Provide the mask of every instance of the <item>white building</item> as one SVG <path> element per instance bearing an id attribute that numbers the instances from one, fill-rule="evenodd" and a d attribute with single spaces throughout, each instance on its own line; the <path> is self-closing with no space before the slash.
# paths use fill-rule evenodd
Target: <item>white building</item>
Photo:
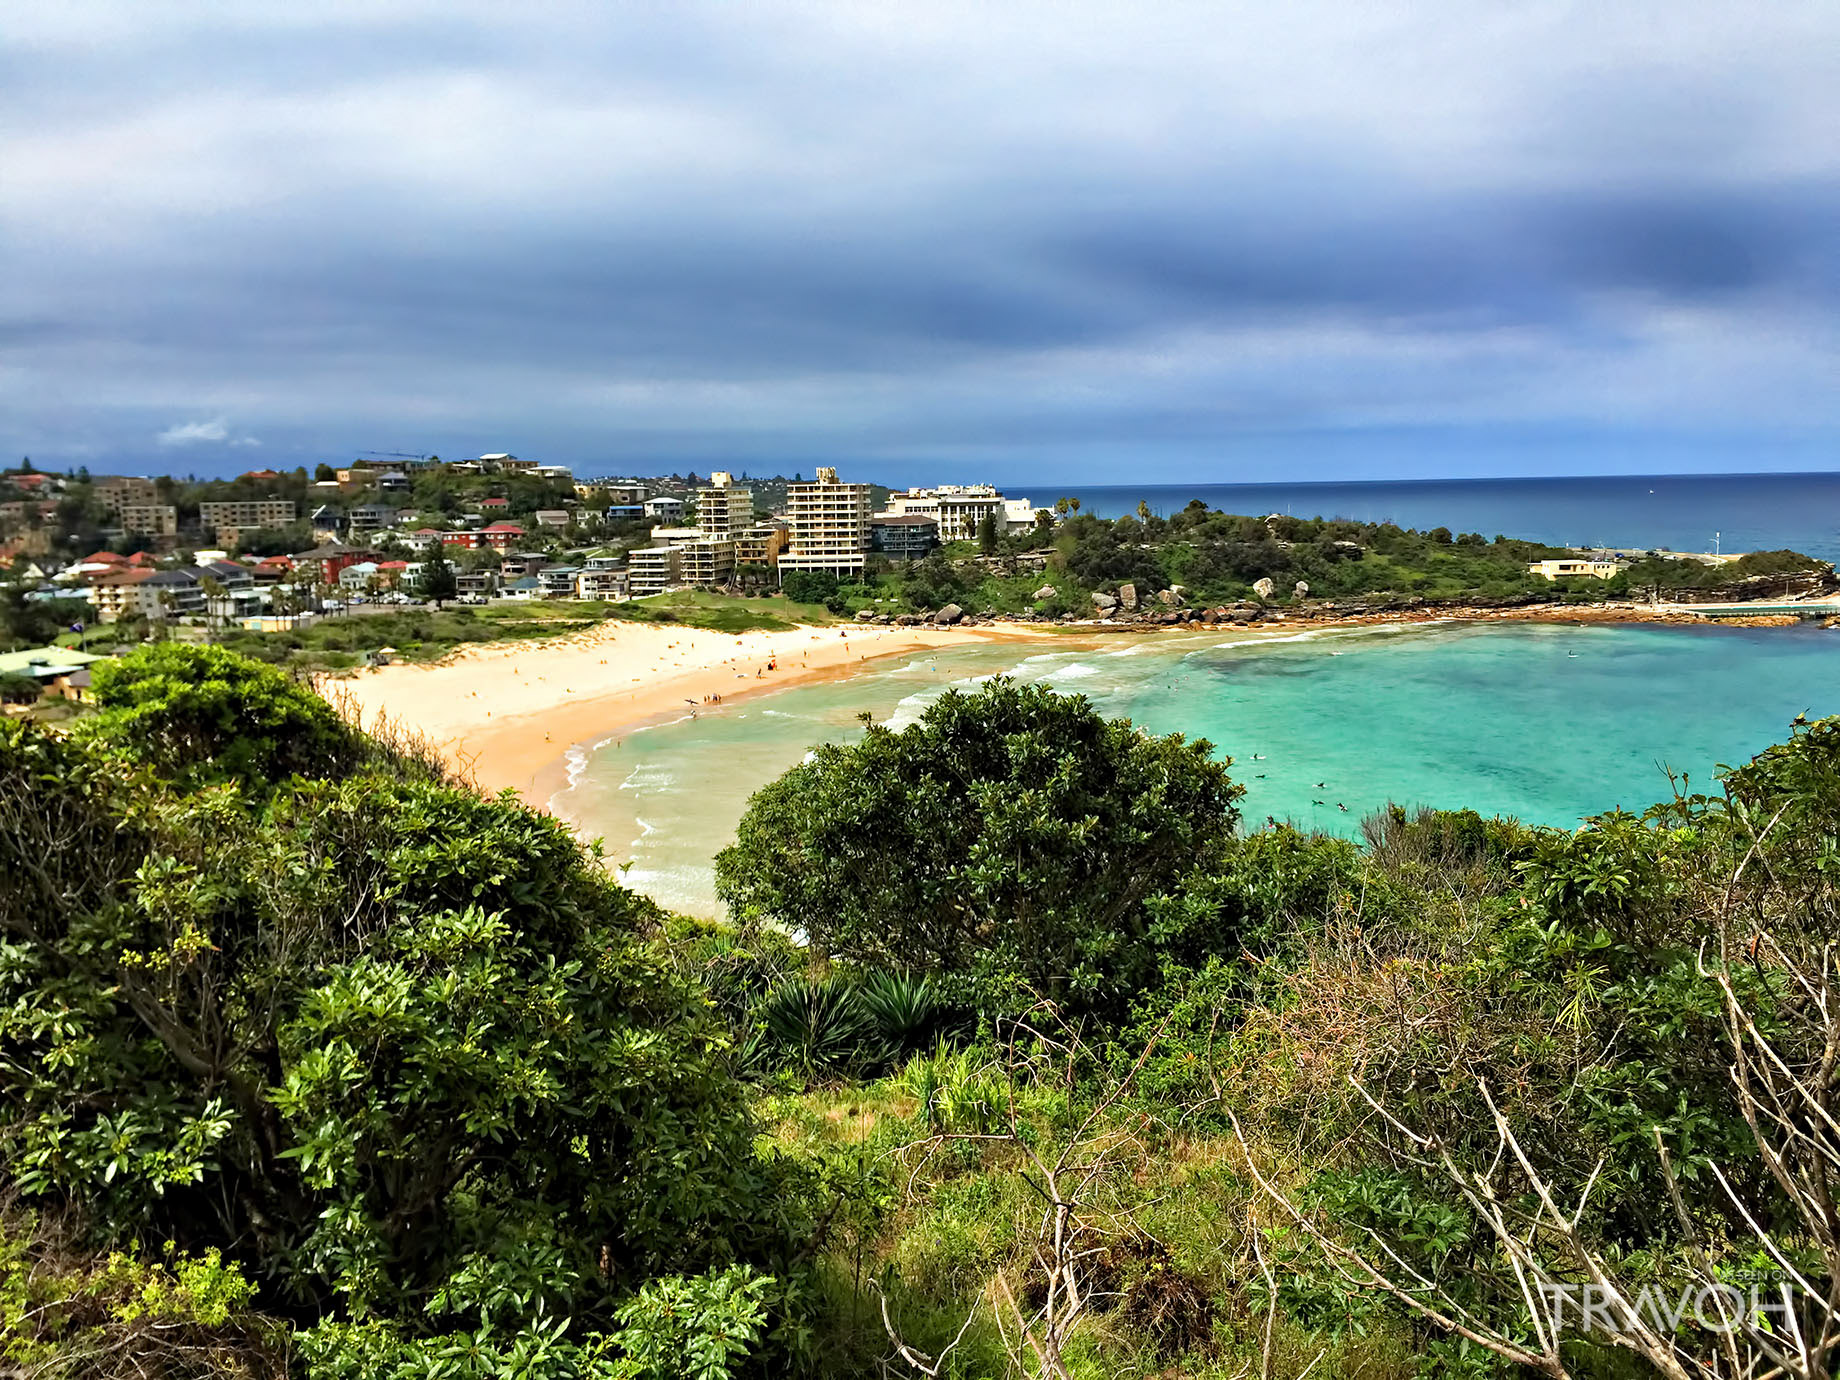
<path id="1" fill-rule="evenodd" d="M 779 570 L 823 570 L 844 575 L 861 571 L 870 547 L 871 485 L 840 482 L 834 468 L 819 467 L 814 482 L 788 484 L 788 517 L 791 524 L 790 544 L 780 557 Z"/>
<path id="2" fill-rule="evenodd" d="M 629 590 L 632 597 L 637 598 L 660 593 L 680 582 L 680 548 L 666 543 L 632 550 L 628 558 Z"/>
<path id="3" fill-rule="evenodd" d="M 933 518 L 938 524 L 940 541 L 973 540 L 985 515 L 993 516 L 1000 532 L 1005 534 L 1033 527 L 1034 509 L 1027 499 L 1008 500 L 991 485 L 943 485 L 930 488 L 914 488 L 890 497 L 887 515 L 921 515 Z"/>
<path id="4" fill-rule="evenodd" d="M 710 485 L 698 491 L 698 527 L 711 538 L 736 541 L 754 525 L 754 508 L 751 490 L 736 486 L 730 473 L 718 471 L 712 474 Z"/>
<path id="5" fill-rule="evenodd" d="M 686 505 L 683 499 L 662 496 L 645 500 L 644 509 L 647 516 L 658 520 L 674 522 L 679 520 L 683 517 Z"/>

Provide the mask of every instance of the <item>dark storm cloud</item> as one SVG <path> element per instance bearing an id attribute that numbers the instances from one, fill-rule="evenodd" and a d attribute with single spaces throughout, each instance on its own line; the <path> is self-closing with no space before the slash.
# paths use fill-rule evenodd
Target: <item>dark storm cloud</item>
<path id="1" fill-rule="evenodd" d="M 133 458 L 166 434 L 205 464 L 243 465 L 237 439 L 284 463 L 396 438 L 408 449 L 506 448 L 570 458 L 839 457 L 1003 471 L 1089 453 L 1200 473 L 1252 435 L 1499 435 L 1556 432 L 1620 437 L 1644 464 L 1695 424 L 1735 436 L 1748 453 L 1837 431 L 1831 357 L 1840 329 L 1840 157 L 1830 137 L 1840 105 L 1840 18 L 1825 7 L 1788 5 L 1740 25 L 1712 6 L 1637 6 L 1599 20 L 1559 6 L 1484 17 L 1462 6 L 1050 7 L 555 9 L 515 20 L 499 8 L 403 3 L 288 10 L 252 3 L 233 24 L 144 6 L 30 7 L 0 68 L 0 254 L 23 269 L 0 283 L 0 404 L 17 450 L 96 461 Z"/>

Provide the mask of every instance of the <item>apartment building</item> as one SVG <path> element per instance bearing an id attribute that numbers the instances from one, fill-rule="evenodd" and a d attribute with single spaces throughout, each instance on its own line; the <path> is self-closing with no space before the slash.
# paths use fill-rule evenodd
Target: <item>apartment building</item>
<path id="1" fill-rule="evenodd" d="M 123 504 L 120 516 L 124 529 L 131 534 L 159 537 L 176 537 L 178 529 L 177 510 L 175 506 L 150 503 Z"/>
<path id="2" fill-rule="evenodd" d="M 91 481 L 93 492 L 105 510 L 119 521 L 125 506 L 153 504 L 157 498 L 156 482 L 149 478 L 132 476 L 94 476 Z"/>
<path id="3" fill-rule="evenodd" d="M 730 473 L 718 471 L 712 474 L 710 485 L 698 490 L 697 525 L 708 537 L 735 541 L 755 524 L 752 490 L 736 486 Z"/>
<path id="4" fill-rule="evenodd" d="M 672 586 L 681 583 L 679 576 L 681 565 L 680 547 L 666 543 L 633 550 L 628 557 L 629 587 L 631 596 L 637 598 L 660 593 Z"/>
<path id="5" fill-rule="evenodd" d="M 91 580 L 87 591 L 99 622 L 112 623 L 124 617 L 139 615 L 151 608 L 157 610 L 158 602 L 151 592 L 143 595 L 142 588 L 155 572 L 150 569 L 116 569 L 96 576 Z"/>
<path id="6" fill-rule="evenodd" d="M 201 526 L 207 531 L 214 533 L 218 542 L 226 547 L 235 545 L 241 532 L 260 528 L 285 526 L 295 521 L 297 506 L 292 500 L 267 499 L 263 500 L 203 502 L 199 505 Z"/>
<path id="7" fill-rule="evenodd" d="M 789 525 L 782 520 L 770 520 L 754 524 L 735 538 L 737 564 L 777 567 L 781 554 L 788 542 Z"/>
<path id="8" fill-rule="evenodd" d="M 861 571 L 870 545 L 871 485 L 840 482 L 833 467 L 819 467 L 814 482 L 789 484 L 787 514 L 791 525 L 790 546 L 780 555 L 779 570 L 824 570 L 845 575 Z"/>
<path id="9" fill-rule="evenodd" d="M 919 513 L 883 513 L 870 519 L 872 547 L 893 561 L 908 562 L 923 558 L 939 543 L 939 525 L 933 517 Z"/>

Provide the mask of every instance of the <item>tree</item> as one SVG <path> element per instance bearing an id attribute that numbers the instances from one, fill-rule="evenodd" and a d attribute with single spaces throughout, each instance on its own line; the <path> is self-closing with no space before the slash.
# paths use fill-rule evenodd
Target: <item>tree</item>
<path id="1" fill-rule="evenodd" d="M 316 465 L 314 472 L 314 481 L 319 482 L 336 482 L 337 475 L 336 470 L 331 465 L 322 462 Z"/>
<path id="2" fill-rule="evenodd" d="M 194 785 L 235 778 L 262 792 L 293 775 L 338 776 L 356 765 L 361 755 L 361 738 L 321 698 L 274 668 L 216 647 L 167 643 L 93 665 L 92 690 L 99 713 L 80 724 L 85 740 L 146 767 L 168 780 Z"/>
<path id="3" fill-rule="evenodd" d="M 439 1356 L 545 1351 L 551 1368 L 520 1364 L 516 1374 L 585 1375 L 589 1350 L 639 1352 L 670 1334 L 673 1298 L 708 1312 L 707 1327 L 679 1320 L 688 1340 L 726 1363 L 783 1324 L 802 1271 L 793 1242 L 812 1238 L 797 1171 L 756 1155 L 745 1092 L 729 1071 L 725 1032 L 647 938 L 652 908 L 618 888 L 555 820 L 448 785 L 374 744 L 356 776 L 285 783 L 257 811 L 222 790 L 177 795 L 80 742 L 0 723 L 0 1101 L 0 1191 L 82 1224 L 103 1249 L 163 1239 L 182 1252 L 220 1251 L 259 1281 L 268 1308 L 294 1317 L 316 1374 L 431 1374 Z M 259 758 L 230 747 L 201 778 Z M 266 778 L 233 777 L 247 791 L 264 792 Z"/>
<path id="4" fill-rule="evenodd" d="M 999 535 L 994 514 L 987 511 L 982 515 L 977 528 L 977 537 L 981 553 L 987 557 L 996 554 L 999 544 Z"/>
<path id="5" fill-rule="evenodd" d="M 998 678 L 973 692 L 948 691 L 905 731 L 871 725 L 858 745 L 827 745 L 753 797 L 734 843 L 717 858 L 718 892 L 737 918 L 768 917 L 836 956 L 866 964 L 935 972 L 953 995 L 1000 1005 L 1019 1000 L 1025 988 L 1082 1006 L 1104 1004 L 1158 980 L 1158 911 L 1230 837 L 1241 792 L 1204 742 L 1142 735 L 1126 721 L 1105 719 L 1085 699 Z"/>
<path id="6" fill-rule="evenodd" d="M 433 601 L 438 609 L 457 594 L 457 579 L 439 544 L 430 553 L 423 570 L 421 592 L 426 599 Z"/>
<path id="7" fill-rule="evenodd" d="M 826 604 L 836 597 L 839 585 L 836 575 L 828 571 L 816 570 L 789 570 L 782 573 L 782 590 L 786 597 L 794 602 Z"/>

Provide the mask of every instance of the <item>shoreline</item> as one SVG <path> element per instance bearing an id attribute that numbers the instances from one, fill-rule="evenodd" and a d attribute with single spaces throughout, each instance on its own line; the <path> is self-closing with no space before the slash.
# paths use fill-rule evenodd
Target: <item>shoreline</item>
<path id="1" fill-rule="evenodd" d="M 1710 621 L 1648 605 L 1527 605 L 1504 608 L 1426 605 L 1407 609 L 1316 616 L 1295 609 L 1252 623 L 1184 621 L 1041 623 L 995 621 L 960 627 L 841 624 L 738 634 L 636 623 L 609 623 L 566 639 L 477 644 L 432 665 L 400 663 L 322 682 L 321 689 L 348 716 L 363 724 L 385 719 L 426 736 L 454 770 L 487 792 L 513 789 L 530 806 L 581 827 L 551 803 L 569 787 L 572 752 L 663 720 L 718 694 L 724 703 L 761 692 L 836 680 L 872 660 L 934 648 L 980 642 L 1091 644 L 1130 634 L 1319 630 L 1444 622 L 1647 623 L 1698 627 L 1794 625 L 1799 619 L 1784 614 Z"/>
<path id="2" fill-rule="evenodd" d="M 344 715 L 362 725 L 385 721 L 424 736 L 456 772 L 487 792 L 515 790 L 531 808 L 551 813 L 550 802 L 567 784 L 570 750 L 624 734 L 720 696 L 724 704 L 765 691 L 835 679 L 868 661 L 945 646 L 985 642 L 1075 641 L 1054 630 L 1023 627 L 888 627 L 856 624 L 800 627 L 780 632 L 723 633 L 705 629 L 611 622 L 567 639 L 476 644 L 434 664 L 398 663 L 320 682 L 320 688 Z"/>

